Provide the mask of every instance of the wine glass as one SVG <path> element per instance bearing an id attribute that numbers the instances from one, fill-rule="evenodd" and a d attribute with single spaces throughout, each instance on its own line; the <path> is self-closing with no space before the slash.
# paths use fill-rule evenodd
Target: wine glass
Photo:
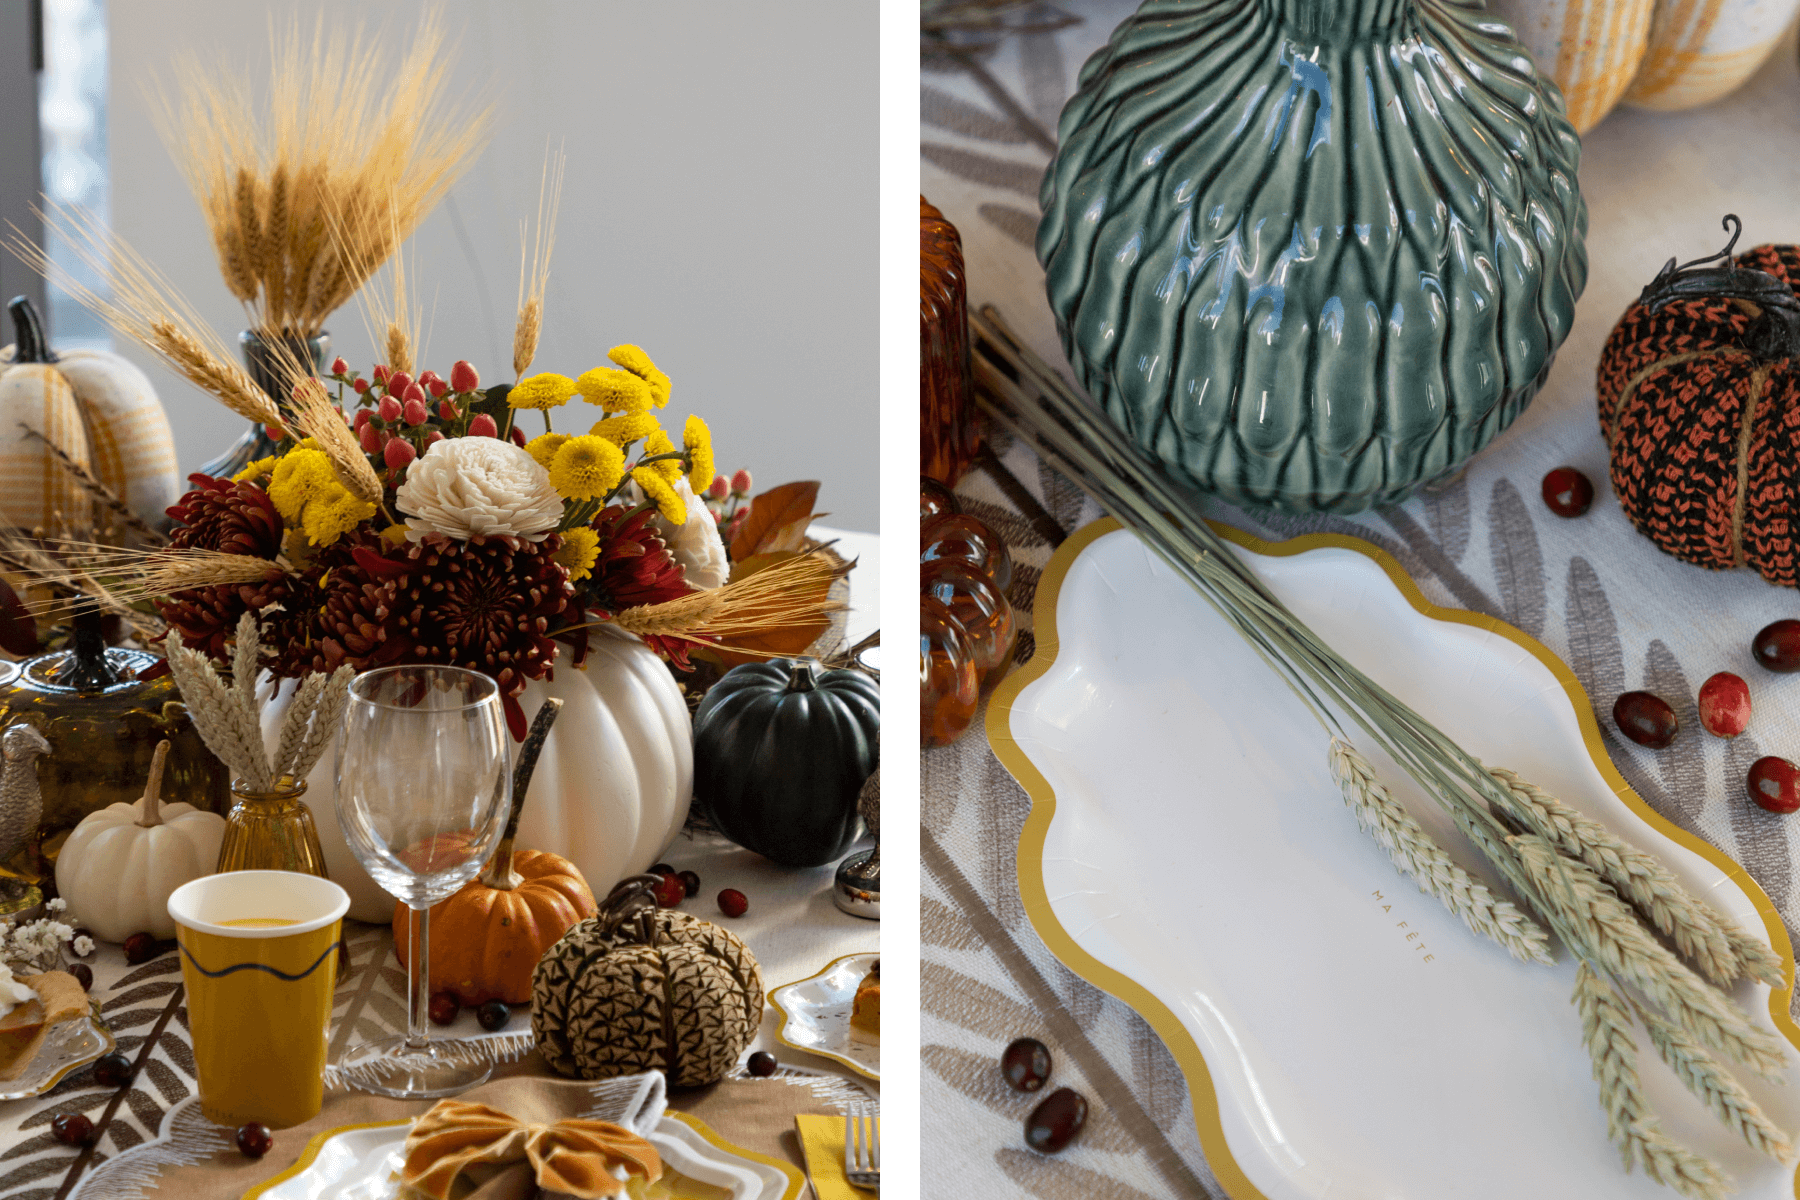
<path id="1" fill-rule="evenodd" d="M 410 908 L 408 968 L 409 1032 L 368 1041 L 353 1048 L 344 1061 L 345 1077 L 365 1091 L 403 1098 L 434 1098 L 455 1094 L 488 1078 L 492 1064 L 452 1052 L 429 1040 L 429 910 L 475 877 L 496 847 L 510 810 L 511 788 L 503 704 L 495 680 L 478 672 L 455 667 L 401 666 L 369 671 L 353 680 L 338 749 L 336 807 L 348 845 L 371 877 Z"/>

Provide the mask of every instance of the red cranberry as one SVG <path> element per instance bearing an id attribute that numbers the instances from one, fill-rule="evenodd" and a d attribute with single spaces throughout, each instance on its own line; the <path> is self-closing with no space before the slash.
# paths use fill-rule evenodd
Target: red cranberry
<path id="1" fill-rule="evenodd" d="M 1787 814 L 1800 810 L 1800 767 L 1785 759 L 1772 755 L 1760 758 L 1750 767 L 1747 779 L 1747 789 L 1750 799 L 1761 808 L 1772 813 Z"/>
<path id="2" fill-rule="evenodd" d="M 1634 742 L 1655 749 L 1661 749 L 1672 743 L 1679 730 L 1679 723 L 1675 713 L 1668 703 L 1652 693 L 1643 691 L 1633 691 L 1620 695 L 1613 706 L 1613 717 L 1620 731 Z"/>
<path id="3" fill-rule="evenodd" d="M 1544 476 L 1541 487 L 1542 497 L 1547 506 L 1557 515 L 1567 518 L 1579 517 L 1587 512 L 1594 498 L 1594 490 L 1591 481 L 1580 471 L 1571 467 L 1560 467 L 1549 472 Z"/>
<path id="4" fill-rule="evenodd" d="M 1049 1049 L 1036 1039 L 1022 1037 L 1009 1044 L 1003 1053 L 1000 1061 L 1003 1074 L 1010 1086 L 1019 1091 L 1036 1092 L 1047 1082 L 1051 1072 L 1052 1061 Z"/>
<path id="5" fill-rule="evenodd" d="M 678 876 L 683 885 L 686 896 L 691 898 L 697 894 L 701 886 L 700 877 L 694 872 L 689 870 L 680 872 Z"/>
<path id="6" fill-rule="evenodd" d="M 671 865 L 664 863 L 658 863 L 653 865 L 649 869 L 649 873 L 660 875 L 673 875 L 677 873 Z"/>
<path id="7" fill-rule="evenodd" d="M 1759 664 L 1771 671 L 1786 673 L 1800 670 L 1800 620 L 1785 619 L 1771 623 L 1756 634 L 1752 646 L 1753 656 Z"/>
<path id="8" fill-rule="evenodd" d="M 748 1072 L 753 1076 L 766 1077 L 773 1075 L 779 1066 L 775 1057 L 767 1051 L 757 1051 L 750 1055 L 746 1064 Z"/>
<path id="9" fill-rule="evenodd" d="M 56 1114 L 50 1122 L 52 1136 L 63 1145 L 76 1146 L 86 1143 L 92 1134 L 93 1126 L 91 1119 L 82 1114 Z"/>
<path id="10" fill-rule="evenodd" d="M 1028 1117 L 1025 1124 L 1025 1138 L 1029 1147 L 1044 1153 L 1056 1153 L 1065 1148 L 1084 1126 L 1089 1106 L 1084 1096 L 1067 1087 L 1058 1090 L 1043 1100 Z"/>
<path id="11" fill-rule="evenodd" d="M 495 998 L 484 1003 L 477 1009 L 477 1021 L 483 1029 L 490 1032 L 496 1032 L 506 1027 L 511 1017 L 511 1008 L 504 1002 Z"/>
<path id="12" fill-rule="evenodd" d="M 1743 732 L 1749 723 L 1752 707 L 1748 686 L 1742 678 L 1732 672 L 1719 672 L 1707 679 L 1698 693 L 1698 706 L 1701 725 L 1716 736 L 1730 738 Z"/>
<path id="13" fill-rule="evenodd" d="M 428 1015 L 432 1023 L 441 1026 L 448 1026 L 455 1022 L 459 1014 L 461 1006 L 455 994 L 447 990 L 432 995 L 429 1000 Z"/>
<path id="14" fill-rule="evenodd" d="M 678 907 L 687 894 L 685 887 L 679 877 L 671 873 L 659 876 L 659 880 L 652 890 L 659 907 L 666 908 Z"/>
<path id="15" fill-rule="evenodd" d="M 85 991 L 91 991 L 93 980 L 93 974 L 91 968 L 85 963 L 75 963 L 68 968 L 68 973 L 79 982 Z"/>
<path id="16" fill-rule="evenodd" d="M 257 1122 L 250 1122 L 239 1127 L 236 1132 L 235 1141 L 240 1153 L 249 1158 L 260 1159 L 270 1150 L 273 1141 L 271 1131 L 264 1125 Z"/>
<path id="17" fill-rule="evenodd" d="M 149 961 L 159 954 L 161 947 L 156 938 L 148 932 L 141 932 L 130 935 L 123 944 L 123 948 L 127 962 L 131 965 L 138 965 Z"/>
<path id="18" fill-rule="evenodd" d="M 724 889 L 718 894 L 717 901 L 720 909 L 726 916 L 735 918 L 744 915 L 748 907 L 747 897 L 738 889 Z"/>
<path id="19" fill-rule="evenodd" d="M 116 1088 L 130 1081 L 133 1074 L 133 1067 L 131 1059 L 121 1052 L 114 1051 L 105 1055 L 96 1061 L 93 1068 L 93 1076 L 96 1082 L 103 1086 Z"/>

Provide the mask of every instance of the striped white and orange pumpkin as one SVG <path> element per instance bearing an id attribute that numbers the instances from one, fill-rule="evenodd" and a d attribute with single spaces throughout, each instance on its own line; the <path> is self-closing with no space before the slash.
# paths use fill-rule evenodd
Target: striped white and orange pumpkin
<path id="1" fill-rule="evenodd" d="M 1635 107 L 1666 111 L 1698 107 L 1723 97 L 1745 82 L 1769 58 L 1792 20 L 1800 0 L 1657 0 L 1649 47 L 1625 102 Z"/>
<path id="2" fill-rule="evenodd" d="M 1648 52 L 1657 0 L 1491 0 L 1490 7 L 1512 25 L 1521 42 L 1530 50 L 1540 73 L 1553 79 L 1564 94 L 1567 116 L 1578 132 L 1585 134 L 1611 111 L 1627 94 Z"/>
<path id="3" fill-rule="evenodd" d="M 28 430 L 41 434 L 121 499 L 139 517 L 155 526 L 181 491 L 171 427 L 150 382 L 141 370 L 119 355 L 103 350 L 76 350 L 59 356 L 50 351 L 30 302 L 20 298 L 10 306 L 17 339 L 0 356 L 0 464 L 0 517 L 19 527 L 55 529 L 59 523 L 84 526 L 93 512 L 91 499 Z"/>

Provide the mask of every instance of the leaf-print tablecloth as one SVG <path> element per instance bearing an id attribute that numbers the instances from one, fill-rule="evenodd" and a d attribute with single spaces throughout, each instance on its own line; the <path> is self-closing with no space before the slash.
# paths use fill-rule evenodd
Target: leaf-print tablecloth
<path id="1" fill-rule="evenodd" d="M 1718 249 L 1724 212 L 1743 217 L 1746 243 L 1800 240 L 1800 156 L 1776 148 L 1800 145 L 1800 86 L 1792 39 L 1743 90 L 1712 107 L 1684 114 L 1617 111 L 1585 138 L 1580 180 L 1590 208 L 1590 279 L 1571 335 L 1535 404 L 1455 480 L 1402 506 L 1353 518 L 1272 516 L 1219 507 L 1217 516 L 1269 539 L 1328 529 L 1363 537 L 1394 553 L 1433 601 L 1495 615 L 1536 636 L 1569 664 L 1600 709 L 1613 761 L 1646 801 L 1741 862 L 1781 909 L 1792 933 L 1800 928 L 1800 818 L 1776 818 L 1746 804 L 1742 783 L 1749 764 L 1767 752 L 1800 759 L 1800 676 L 1774 676 L 1751 664 L 1749 638 L 1768 621 L 1800 614 L 1800 598 L 1747 572 L 1706 573 L 1662 554 L 1632 529 L 1611 495 L 1593 395 L 1597 352 L 1618 315 L 1671 254 L 1689 260 Z M 1183 1076 L 1158 1037 L 1131 1010 L 1064 969 L 1036 936 L 1020 905 L 1014 855 L 1029 802 L 975 731 L 956 746 L 924 754 L 922 772 L 923 1194 L 1074 1198 L 1223 1197 L 1201 1154 Z M 1029 9 L 1020 19 L 1080 16 L 1080 24 L 1010 37 L 956 54 L 921 51 L 921 190 L 962 232 L 971 306 L 992 302 L 1048 362 L 1064 364 L 1033 252 L 1038 187 L 1076 71 L 1134 5 L 1123 0 L 1073 0 Z M 994 438 L 995 465 L 973 469 L 957 492 L 1004 535 L 1018 564 L 1012 599 L 1026 613 L 1054 540 L 1100 515 L 1095 507 L 1027 450 Z M 1055 1084 L 1077 1087 L 1093 1102 L 1088 1128 L 1077 1143 L 1054 1159 L 1025 1150 L 1019 1125 L 1034 1101 L 1007 1089 L 993 1064 L 1009 1039 L 1029 1034 L 1047 1042 L 1056 1056 Z M 1686 734 L 1660 754 L 1618 739 L 1607 714 L 1619 692 L 1647 687 L 1674 702 Z M 1728 743 L 1700 734 L 1693 696 L 1706 676 L 1729 668 L 1750 681 L 1757 712 L 1750 732 Z M 1558 519 L 1538 498 L 1541 476 L 1561 464 L 1583 469 L 1600 493 L 1588 516 Z M 1178 881 L 1146 879 L 1177 910 L 1182 902 Z M 1056 527 L 1025 515 L 1040 505 Z"/>

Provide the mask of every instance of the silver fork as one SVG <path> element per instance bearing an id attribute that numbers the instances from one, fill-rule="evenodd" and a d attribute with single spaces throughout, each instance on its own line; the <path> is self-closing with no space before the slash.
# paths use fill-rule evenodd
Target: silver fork
<path id="1" fill-rule="evenodd" d="M 854 1186 L 878 1191 L 880 1184 L 880 1126 L 878 1117 L 867 1115 L 847 1115 L 845 1119 L 845 1169 L 848 1182 Z"/>

